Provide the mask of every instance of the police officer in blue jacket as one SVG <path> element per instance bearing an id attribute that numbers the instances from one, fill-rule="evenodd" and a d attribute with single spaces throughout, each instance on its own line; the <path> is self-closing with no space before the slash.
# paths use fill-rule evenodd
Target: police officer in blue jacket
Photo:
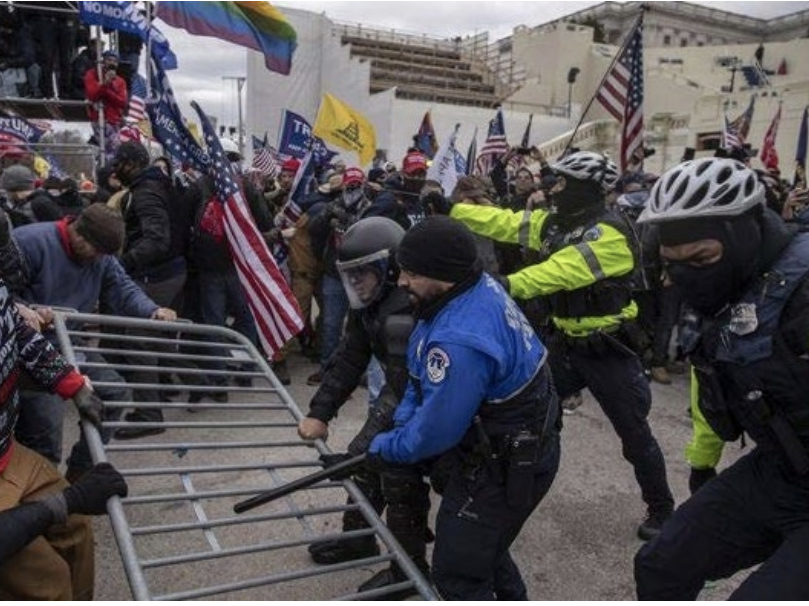
<path id="1" fill-rule="evenodd" d="M 408 346 L 409 386 L 394 415 L 394 430 L 377 435 L 369 449 L 370 465 L 411 464 L 432 459 L 443 477 L 434 477 L 434 486 L 443 496 L 436 523 L 436 541 L 433 556 L 433 579 L 442 598 L 454 600 L 527 600 L 525 583 L 508 550 L 522 527 L 551 486 L 559 465 L 559 407 L 547 363 L 547 351 L 520 310 L 496 280 L 480 269 L 473 235 L 462 223 L 444 216 L 431 216 L 409 230 L 402 241 L 397 255 L 401 270 L 398 284 L 408 291 L 418 320 Z"/>
<path id="2" fill-rule="evenodd" d="M 736 441 L 744 431 L 756 447 L 699 489 L 663 526 L 661 534 L 638 551 L 634 566 L 639 600 L 695 600 L 707 581 L 720 579 L 760 564 L 730 596 L 735 600 L 809 600 L 809 345 L 809 235 L 787 225 L 765 205 L 765 192 L 754 171 L 732 159 L 706 158 L 680 164 L 661 176 L 651 193 L 649 204 L 638 221 L 659 225 L 660 249 L 668 277 L 680 288 L 686 303 L 698 314 L 699 334 L 689 355 L 699 387 L 699 408 L 715 433 L 725 441 Z"/>

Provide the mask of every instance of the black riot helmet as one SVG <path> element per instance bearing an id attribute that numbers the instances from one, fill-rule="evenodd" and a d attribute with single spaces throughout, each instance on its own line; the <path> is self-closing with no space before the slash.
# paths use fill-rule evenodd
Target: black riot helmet
<path id="1" fill-rule="evenodd" d="M 399 270 L 395 260 L 398 247 L 405 233 L 404 229 L 393 220 L 383 217 L 369 217 L 358 221 L 347 230 L 337 251 L 338 256 L 336 264 L 352 309 L 362 309 L 379 299 L 389 286 L 395 284 L 398 278 Z"/>

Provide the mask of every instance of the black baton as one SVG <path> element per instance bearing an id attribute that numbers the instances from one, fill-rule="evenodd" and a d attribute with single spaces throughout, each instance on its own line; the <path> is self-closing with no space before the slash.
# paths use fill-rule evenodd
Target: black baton
<path id="1" fill-rule="evenodd" d="M 292 493 L 336 476 L 347 476 L 346 472 L 363 465 L 367 455 L 363 453 L 350 459 L 282 485 L 235 504 L 233 509 L 235 513 L 239 514 Z"/>

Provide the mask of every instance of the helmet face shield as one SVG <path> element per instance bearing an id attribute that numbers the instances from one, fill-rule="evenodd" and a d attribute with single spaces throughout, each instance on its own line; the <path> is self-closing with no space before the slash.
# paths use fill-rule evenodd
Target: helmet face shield
<path id="1" fill-rule="evenodd" d="M 352 309 L 362 309 L 368 306 L 378 299 L 383 290 L 388 272 L 390 261 L 389 251 L 385 249 L 366 256 L 348 261 L 337 261 L 336 266 Z"/>

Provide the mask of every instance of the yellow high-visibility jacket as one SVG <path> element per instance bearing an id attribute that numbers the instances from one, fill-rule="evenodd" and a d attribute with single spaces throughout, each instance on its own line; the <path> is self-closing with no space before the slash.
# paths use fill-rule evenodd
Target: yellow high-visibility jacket
<path id="1" fill-rule="evenodd" d="M 635 255 L 626 235 L 609 223 L 597 220 L 579 234 L 578 242 L 559 248 L 543 261 L 508 276 L 511 296 L 518 299 L 530 299 L 540 296 L 550 296 L 563 291 L 571 292 L 590 287 L 604 281 L 613 280 L 617 288 L 628 288 L 619 278 L 628 279 L 635 269 Z M 518 244 L 530 249 L 541 250 L 543 226 L 551 214 L 547 210 L 519 211 L 457 203 L 452 209 L 450 216 L 462 222 L 475 233 L 500 242 Z M 551 304 L 552 321 L 557 328 L 572 337 L 586 336 L 594 331 L 616 329 L 624 321 L 636 318 L 638 310 L 635 302 L 627 295 L 627 302 L 622 308 L 606 315 L 599 314 L 567 317 Z"/>

